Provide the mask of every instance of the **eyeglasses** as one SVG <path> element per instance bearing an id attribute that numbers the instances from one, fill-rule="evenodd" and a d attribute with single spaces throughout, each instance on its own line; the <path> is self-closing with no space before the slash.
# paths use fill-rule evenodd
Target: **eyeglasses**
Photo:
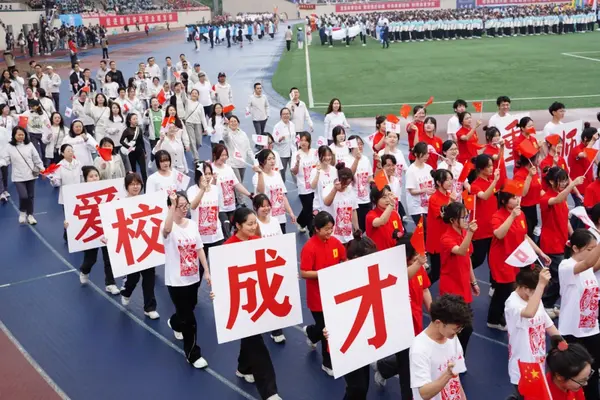
<path id="1" fill-rule="evenodd" d="M 189 203 L 185 203 L 185 204 L 178 205 L 176 208 L 183 210 L 187 210 L 189 206 Z"/>
<path id="2" fill-rule="evenodd" d="M 576 383 L 580 386 L 582 387 L 587 386 L 589 380 L 593 375 L 595 371 L 594 368 L 593 370 L 592 368 L 590 373 L 583 381 L 579 381 L 572 378 L 570 378 L 568 379 Z"/>
<path id="3" fill-rule="evenodd" d="M 455 334 L 459 334 L 463 331 L 464 327 L 465 326 L 461 326 L 457 327 L 454 331 Z M 449 324 L 444 324 L 444 327 L 447 327 L 448 325 Z"/>

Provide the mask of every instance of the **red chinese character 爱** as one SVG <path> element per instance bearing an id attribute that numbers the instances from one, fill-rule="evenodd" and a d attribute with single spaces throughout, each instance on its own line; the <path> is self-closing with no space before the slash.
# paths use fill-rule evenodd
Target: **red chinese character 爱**
<path id="1" fill-rule="evenodd" d="M 154 251 L 164 254 L 164 245 L 159 243 L 160 227 L 162 220 L 153 216 L 162 214 L 163 210 L 158 205 L 151 209 L 147 204 L 138 204 L 140 211 L 132 214 L 127 219 L 122 208 L 116 210 L 117 222 L 113 223 L 112 227 L 118 229 L 116 252 L 119 253 L 124 250 L 128 267 L 136 262 L 138 263 L 144 260 Z M 141 237 L 147 246 L 143 253 L 136 259 L 134 256 L 131 244 L 131 239 L 137 239 Z M 152 224 L 150 236 L 145 230 L 148 221 Z M 137 229 L 129 229 L 133 225 L 135 220 L 137 220 Z"/>
<path id="2" fill-rule="evenodd" d="M 76 196 L 76 199 L 81 201 L 81 204 L 77 204 L 74 209 L 74 216 L 81 220 L 84 219 L 86 220 L 80 232 L 76 235 L 75 240 L 81 240 L 86 243 L 99 238 L 103 233 L 98 206 L 100 204 L 110 202 L 115 198 L 118 191 L 115 187 L 108 187 L 103 189 L 88 193 L 83 194 Z M 94 231 L 88 236 L 84 237 L 90 229 Z"/>
<path id="3" fill-rule="evenodd" d="M 379 274 L 379 264 L 369 266 L 368 270 L 369 284 L 334 296 L 335 304 L 343 303 L 360 297 L 361 301 L 356 318 L 350 331 L 340 350 L 344 354 L 351 346 L 361 330 L 370 311 L 372 311 L 375 330 L 375 335 L 367 340 L 368 344 L 373 346 L 377 349 L 384 345 L 387 339 L 387 333 L 383 306 L 382 289 L 395 285 L 398 278 L 390 274 L 385 279 L 381 280 Z"/>
<path id="4" fill-rule="evenodd" d="M 282 302 L 278 303 L 275 298 L 283 282 L 284 276 L 279 274 L 273 274 L 271 282 L 269 282 L 267 271 L 270 268 L 285 266 L 287 260 L 277 255 L 277 251 L 272 249 L 260 249 L 255 251 L 255 263 L 243 266 L 232 266 L 228 268 L 228 273 L 230 285 L 230 311 L 226 329 L 232 329 L 236 321 L 239 311 L 241 295 L 241 290 L 246 290 L 247 296 L 247 303 L 241 308 L 248 313 L 254 313 L 250 319 L 255 322 L 268 310 L 274 315 L 280 317 L 288 315 L 292 308 L 290 301 L 289 296 L 285 296 Z M 249 278 L 241 282 L 239 276 L 250 273 L 256 273 L 257 279 Z M 258 306 L 257 301 L 256 286 L 258 284 L 263 303 Z M 271 260 L 267 262 L 265 254 L 268 254 Z"/>

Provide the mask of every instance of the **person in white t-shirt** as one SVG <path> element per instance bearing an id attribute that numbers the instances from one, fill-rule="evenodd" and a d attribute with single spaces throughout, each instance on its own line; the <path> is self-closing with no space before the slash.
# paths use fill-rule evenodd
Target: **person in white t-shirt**
<path id="1" fill-rule="evenodd" d="M 183 341 L 184 350 L 187 361 L 196 368 L 206 368 L 208 363 L 201 355 L 201 350 L 197 343 L 197 325 L 194 310 L 197 303 L 198 291 L 204 273 L 208 282 L 210 282 L 210 276 L 201 238 L 196 225 L 192 220 L 186 218 L 189 207 L 189 202 L 184 192 L 172 192 L 167 199 L 168 212 L 161 229 L 164 241 L 165 259 L 165 282 L 171 299 L 175 308 L 175 312 L 167 322 L 168 326 L 173 330 L 175 338 Z"/>
<path id="2" fill-rule="evenodd" d="M 457 336 L 465 326 L 471 326 L 473 317 L 471 309 L 461 296 L 445 294 L 433 301 L 430 308 L 431 322 L 427 328 L 415 337 L 410 348 L 410 379 L 413 392 L 414 400 L 467 399 L 460 381 L 458 374 L 466 372 L 466 366 L 462 347 Z"/>
<path id="3" fill-rule="evenodd" d="M 458 152 L 458 147 L 456 142 L 452 140 L 446 140 L 442 146 L 442 155 L 444 156 L 438 165 L 438 169 L 447 169 L 453 174 L 453 192 L 457 197 L 457 201 L 462 201 L 462 196 L 463 188 L 469 190 L 471 189 L 467 179 L 463 182 L 459 182 L 458 178 L 459 178 L 463 169 L 463 164 L 457 160 Z"/>
<path id="4" fill-rule="evenodd" d="M 177 179 L 178 172 L 171 169 L 171 157 L 169 152 L 165 150 L 158 150 L 155 154 L 155 160 L 157 171 L 149 176 L 147 182 L 145 192 L 148 193 L 152 193 L 164 190 L 165 191 L 174 191 L 180 189 L 184 189 L 178 186 Z"/>
<path id="5" fill-rule="evenodd" d="M 459 122 L 457 115 L 467 110 L 467 102 L 461 99 L 457 99 L 453 104 L 453 108 L 455 113 L 448 121 L 447 125 L 447 129 L 448 139 L 456 141 L 457 140 L 456 136 L 456 132 L 461 128 L 461 124 Z"/>
<path id="6" fill-rule="evenodd" d="M 598 371 L 600 359 L 600 333 L 598 321 L 599 309 L 599 286 L 594 272 L 600 270 L 600 247 L 594 235 L 588 229 L 576 229 L 570 237 L 565 256 L 570 256 L 562 261 L 559 266 L 558 273 L 560 284 L 561 306 L 561 313 L 558 326 L 560 333 L 568 343 L 580 343 L 589 351 L 594 361 L 592 365 L 592 370 Z M 584 389 L 586 399 L 600 399 L 598 374 L 590 377 L 588 384 Z"/>
<path id="7" fill-rule="evenodd" d="M 372 169 L 372 165 L 368 158 L 363 155 L 364 143 L 362 139 L 357 135 L 351 135 L 348 139 L 350 142 L 356 140 L 358 147 L 350 149 L 353 163 L 351 167 L 354 173 L 353 188 L 355 192 L 358 206 L 357 213 L 359 227 L 361 231 L 366 232 L 366 215 L 372 208 L 370 196 L 370 183 L 373 177 Z"/>
<path id="8" fill-rule="evenodd" d="M 508 96 L 501 96 L 497 98 L 496 103 L 498 108 L 498 112 L 493 115 L 490 119 L 487 126 L 490 127 L 499 127 L 499 120 L 507 116 L 510 116 L 509 111 L 510 111 L 511 101 Z"/>
<path id="9" fill-rule="evenodd" d="M 299 132 L 298 150 L 292 162 L 291 172 L 296 178 L 298 193 L 302 207 L 301 211 L 297 218 L 298 232 L 303 233 L 310 229 L 310 224 L 312 223 L 313 213 L 314 190 L 312 186 L 310 177 L 318 162 L 317 149 L 311 149 L 311 135 L 307 132 Z"/>
<path id="10" fill-rule="evenodd" d="M 347 164 L 347 159 L 350 153 L 349 149 L 346 144 L 346 136 L 345 129 L 339 125 L 334 127 L 332 131 L 332 137 L 333 143 L 329 146 L 331 149 L 335 157 L 335 163 L 346 162 Z"/>
<path id="11" fill-rule="evenodd" d="M 332 166 L 333 159 L 333 154 L 331 150 L 328 146 L 324 145 L 318 148 L 318 159 L 319 161 L 316 166 L 312 171 L 310 177 L 311 187 L 315 190 L 315 194 L 313 204 L 313 215 L 316 215 L 320 211 L 329 211 L 329 209 L 323 202 L 324 197 L 328 195 L 333 188 L 334 181 L 338 178 L 337 169 Z"/>
<path id="12" fill-rule="evenodd" d="M 560 334 L 549 316 L 544 309 L 541 299 L 545 289 L 551 277 L 549 269 L 533 266 L 521 268 L 516 277 L 516 288 L 506 301 L 504 311 L 509 342 L 509 354 L 508 371 L 511 384 L 515 385 L 516 392 L 519 393 L 517 388 L 520 378 L 520 370 L 517 361 L 539 363 L 544 365 L 546 356 L 546 333 L 551 337 Z"/>
<path id="13" fill-rule="evenodd" d="M 429 197 L 436 191 L 434 181 L 431 173 L 433 169 L 426 162 L 429 156 L 427 144 L 423 142 L 419 142 L 414 147 L 412 152 L 415 157 L 414 163 L 409 166 L 406 175 L 406 188 L 408 192 L 407 201 L 409 215 L 413 218 L 416 225 L 422 216 L 426 219 L 429 202 Z"/>
<path id="14" fill-rule="evenodd" d="M 552 120 L 547 123 L 544 127 L 543 132 L 543 139 L 550 135 L 555 134 L 561 134 L 559 125 L 561 125 L 564 118 L 566 112 L 564 104 L 559 102 L 553 102 L 550 106 L 548 110 L 552 117 Z"/>
<path id="15" fill-rule="evenodd" d="M 333 184 L 333 188 L 328 195 L 323 198 L 324 205 L 330 208 L 331 213 L 335 220 L 333 236 L 343 243 L 348 243 L 353 237 L 353 232 L 359 229 L 357 211 L 358 207 L 357 196 L 352 185 L 354 178 L 351 168 L 346 167 L 344 163 L 338 163 L 336 166 L 338 178 Z"/>

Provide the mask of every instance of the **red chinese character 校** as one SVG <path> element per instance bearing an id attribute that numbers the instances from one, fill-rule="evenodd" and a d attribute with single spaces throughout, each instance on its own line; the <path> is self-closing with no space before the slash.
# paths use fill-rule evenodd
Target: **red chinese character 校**
<path id="1" fill-rule="evenodd" d="M 118 229 L 116 252 L 120 253 L 124 248 L 127 265 L 129 266 L 137 262 L 142 262 L 154 251 L 164 254 L 164 245 L 159 243 L 160 225 L 162 220 L 153 216 L 162 214 L 162 208 L 157 206 L 151 209 L 147 204 L 138 204 L 140 211 L 135 213 L 131 214 L 130 218 L 126 218 L 122 208 L 116 210 L 117 222 L 113 223 L 112 227 Z M 137 239 L 140 237 L 143 239 L 147 246 L 143 253 L 135 260 L 131 244 L 131 239 Z M 153 224 L 150 236 L 145 230 L 146 224 L 149 220 Z M 133 223 L 137 219 L 137 229 L 134 230 L 129 228 Z"/>
<path id="2" fill-rule="evenodd" d="M 80 232 L 76 235 L 75 240 L 82 240 L 85 244 L 100 237 L 101 237 L 103 233 L 98 206 L 100 204 L 110 202 L 115 198 L 118 191 L 115 187 L 109 187 L 92 192 L 79 195 L 75 197 L 83 204 L 77 204 L 74 209 L 74 216 L 81 220 L 86 219 L 85 223 Z M 84 237 L 90 229 L 94 231 L 88 236 Z"/>

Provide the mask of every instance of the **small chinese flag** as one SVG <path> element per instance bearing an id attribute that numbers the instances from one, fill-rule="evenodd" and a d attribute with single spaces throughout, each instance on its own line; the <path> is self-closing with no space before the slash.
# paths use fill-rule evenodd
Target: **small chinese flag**
<path id="1" fill-rule="evenodd" d="M 597 154 L 598 154 L 599 150 L 592 148 L 584 148 L 584 151 L 586 155 L 586 158 L 590 161 L 588 162 L 593 163 L 596 158 Z"/>
<path id="2" fill-rule="evenodd" d="M 108 148 L 102 148 L 98 146 L 96 146 L 96 149 L 101 158 L 105 161 L 111 161 L 112 159 L 112 149 Z"/>
<path id="3" fill-rule="evenodd" d="M 90 91 L 90 87 L 86 85 L 87 86 L 84 86 L 81 90 L 82 92 L 89 93 Z"/>
<path id="4" fill-rule="evenodd" d="M 57 171 L 60 166 L 60 165 L 53 163 L 46 168 L 42 174 L 43 175 L 48 175 L 52 174 Z"/>
<path id="5" fill-rule="evenodd" d="M 409 115 L 411 111 L 411 106 L 407 104 L 402 105 L 400 112 L 401 117 L 406 118 L 404 119 L 408 118 Z"/>
<path id="6" fill-rule="evenodd" d="M 468 191 L 467 190 L 463 190 L 462 195 L 463 202 L 467 210 L 472 212 L 474 209 L 474 196 L 470 195 Z"/>
<path id="7" fill-rule="evenodd" d="M 465 182 L 469 174 L 474 168 L 474 166 L 472 162 L 471 161 L 467 161 L 464 166 L 458 179 L 458 182 L 462 182 L 461 183 Z"/>
<path id="8" fill-rule="evenodd" d="M 396 115 L 390 114 L 386 116 L 387 121 L 393 124 L 397 124 L 399 123 L 399 119 Z"/>
<path id="9" fill-rule="evenodd" d="M 28 128 L 27 127 L 28 121 L 28 117 L 26 116 L 19 116 L 19 126 L 24 129 Z"/>
<path id="10" fill-rule="evenodd" d="M 481 113 L 483 109 L 483 102 L 477 101 L 472 103 L 474 108 L 476 112 Z"/>
<path id="11" fill-rule="evenodd" d="M 228 105 L 223 108 L 223 114 L 226 114 L 231 112 L 235 109 L 234 105 Z"/>
<path id="12" fill-rule="evenodd" d="M 157 95 L 157 99 L 160 105 L 164 104 L 166 101 L 166 96 L 163 88 Z"/>
<path id="13" fill-rule="evenodd" d="M 384 170 L 380 170 L 375 176 L 374 179 L 377 189 L 381 191 L 385 186 L 389 184 L 389 182 Z"/>
<path id="14" fill-rule="evenodd" d="M 175 117 L 166 117 L 163 119 L 162 126 L 164 128 L 170 124 L 174 124 L 175 122 Z"/>
<path id="15" fill-rule="evenodd" d="M 216 91 L 216 86 L 214 85 L 213 84 L 212 89 L 213 92 Z"/>
<path id="16" fill-rule="evenodd" d="M 434 98 L 432 95 L 424 105 L 424 108 L 426 108 L 432 104 L 433 104 L 434 100 Z"/>
<path id="17" fill-rule="evenodd" d="M 423 219 L 423 215 L 421 215 L 420 219 L 414 232 L 410 240 L 411 245 L 412 245 L 417 253 L 421 255 L 426 255 L 425 245 L 424 226 Z"/>
<path id="18" fill-rule="evenodd" d="M 537 363 L 530 363 L 518 361 L 520 372 L 520 378 L 518 386 L 519 393 L 527 399 L 546 400 L 552 400 L 552 399 L 544 373 L 542 370 L 541 364 Z"/>
<path id="19" fill-rule="evenodd" d="M 129 111 L 129 108 L 126 103 L 123 105 L 123 108 L 126 113 L 127 112 Z"/>
<path id="20" fill-rule="evenodd" d="M 522 155 L 529 159 L 533 157 L 538 153 L 538 149 L 534 146 L 532 142 L 528 140 L 523 140 L 519 145 L 517 149 L 517 152 L 521 155 Z"/>
<path id="21" fill-rule="evenodd" d="M 180 73 L 178 71 L 174 71 L 173 74 L 177 80 L 178 79 L 180 78 Z"/>
<path id="22" fill-rule="evenodd" d="M 522 196 L 524 188 L 524 184 L 520 182 L 515 180 L 507 179 L 504 183 L 504 185 L 502 189 L 503 192 L 509 193 L 513 195 L 518 197 Z"/>

